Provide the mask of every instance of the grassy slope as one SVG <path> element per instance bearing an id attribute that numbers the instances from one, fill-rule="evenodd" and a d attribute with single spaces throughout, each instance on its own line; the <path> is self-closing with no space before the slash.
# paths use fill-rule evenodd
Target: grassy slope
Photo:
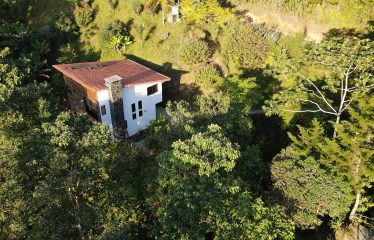
<path id="1" fill-rule="evenodd" d="M 192 74 L 188 74 L 188 69 L 178 62 L 177 57 L 175 56 L 186 27 L 186 23 L 182 21 L 176 24 L 167 24 L 163 27 L 161 12 L 154 16 L 144 11 L 138 16 L 131 10 L 130 3 L 124 0 L 120 1 L 118 7 L 114 10 L 112 10 L 106 0 L 95 0 L 92 5 L 96 10 L 96 15 L 94 20 L 90 25 L 83 29 L 80 39 L 82 48 L 87 52 L 95 52 L 99 54 L 99 60 L 110 60 L 123 59 L 127 57 L 134 59 L 146 65 L 162 72 L 173 78 L 173 80 L 184 85 L 190 85 L 194 82 Z M 143 45 L 135 38 L 134 43 L 126 47 L 125 54 L 121 54 L 101 46 L 99 40 L 99 32 L 106 24 L 118 19 L 126 23 L 132 22 L 130 25 L 132 26 L 131 35 L 135 37 L 134 29 L 134 24 L 147 23 L 154 26 L 154 31 L 151 32 Z M 168 32 L 169 36 L 165 41 L 161 42 L 162 36 Z"/>
<path id="2" fill-rule="evenodd" d="M 287 33 L 306 32 L 307 36 L 310 40 L 314 40 L 319 41 L 329 29 L 354 28 L 359 31 L 364 29 L 368 26 L 368 22 L 374 18 L 374 2 L 366 6 L 345 0 L 346 1 L 340 1 L 340 5 L 330 5 L 328 4 L 311 6 L 304 10 L 304 12 L 295 10 L 293 11 L 284 9 L 282 10 L 278 9 L 271 1 L 264 1 L 253 3 L 245 3 L 237 5 L 237 9 L 241 11 L 249 11 L 251 16 L 253 16 L 256 20 L 278 28 Z"/>

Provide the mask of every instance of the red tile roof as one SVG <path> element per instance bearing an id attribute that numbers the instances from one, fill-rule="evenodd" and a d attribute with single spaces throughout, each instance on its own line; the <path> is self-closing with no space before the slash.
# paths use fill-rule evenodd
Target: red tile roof
<path id="1" fill-rule="evenodd" d="M 120 60 L 116 61 L 96 62 L 88 62 L 68 64 L 53 65 L 53 67 L 68 77 L 74 80 L 84 86 L 90 88 L 97 90 L 101 90 L 106 88 L 104 79 L 116 75 L 120 76 L 123 80 L 122 81 L 124 87 L 155 82 L 162 82 L 169 81 L 170 78 L 131 60 Z"/>

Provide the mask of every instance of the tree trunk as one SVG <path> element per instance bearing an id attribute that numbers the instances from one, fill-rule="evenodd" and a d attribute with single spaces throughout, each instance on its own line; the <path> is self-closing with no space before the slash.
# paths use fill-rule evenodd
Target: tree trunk
<path id="1" fill-rule="evenodd" d="M 340 123 L 341 113 L 338 115 L 337 116 L 334 128 L 333 138 L 336 138 L 337 134 L 337 125 Z"/>
<path id="2" fill-rule="evenodd" d="M 349 216 L 349 219 L 352 223 L 355 217 L 356 213 L 356 212 L 358 208 L 360 201 L 361 195 L 358 191 L 356 194 L 356 198 L 355 203 L 353 207 Z"/>
<path id="3" fill-rule="evenodd" d="M 352 160 L 355 161 L 355 160 L 357 161 L 353 163 L 356 164 L 356 165 L 353 172 L 353 176 L 355 179 L 355 183 L 358 184 L 359 184 L 360 178 L 359 173 L 360 169 L 361 159 L 360 152 L 356 150 L 355 155 Z M 355 217 L 356 213 L 356 212 L 359 205 L 361 196 L 360 191 L 358 188 L 356 191 L 356 198 L 355 203 L 353 207 L 349 216 L 349 219 L 352 223 Z"/>

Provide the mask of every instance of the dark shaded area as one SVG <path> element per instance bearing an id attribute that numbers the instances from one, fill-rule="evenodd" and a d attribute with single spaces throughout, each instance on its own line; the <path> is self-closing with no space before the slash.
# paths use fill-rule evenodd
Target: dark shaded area
<path id="1" fill-rule="evenodd" d="M 325 217 L 324 216 L 322 225 L 315 229 L 303 229 L 305 230 L 300 229 L 296 229 L 296 236 L 295 240 L 320 240 L 335 239 L 334 232 L 334 230 L 330 227 L 329 223 L 331 219 L 327 217 Z"/>
<path id="2" fill-rule="evenodd" d="M 372 20 L 370 21 L 368 21 L 367 26 L 363 31 L 358 31 L 354 28 L 344 28 L 338 29 L 334 28 L 329 30 L 325 35 L 325 37 L 329 38 L 334 37 L 351 38 L 349 37 L 366 38 L 367 38 L 371 40 L 374 40 L 374 21 Z"/>

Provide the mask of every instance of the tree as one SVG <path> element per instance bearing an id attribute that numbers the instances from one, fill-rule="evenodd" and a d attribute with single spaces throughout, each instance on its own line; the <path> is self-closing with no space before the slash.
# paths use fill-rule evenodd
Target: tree
<path id="1" fill-rule="evenodd" d="M 368 39 L 359 39 L 354 37 L 349 39 L 337 38 L 330 38 L 323 41 L 319 44 L 309 49 L 306 54 L 307 62 L 320 69 L 328 73 L 320 79 L 316 80 L 312 80 L 303 74 L 301 70 L 293 67 L 289 69 L 292 74 L 296 75 L 294 85 L 282 91 L 271 100 L 266 102 L 264 109 L 268 114 L 278 114 L 281 112 L 293 112 L 300 113 L 307 112 L 318 113 L 318 112 L 335 117 L 334 131 L 333 136 L 336 137 L 336 127 L 340 122 L 342 114 L 348 110 L 348 108 L 354 106 L 358 98 L 369 93 L 374 86 L 374 79 L 372 62 L 374 61 L 374 43 Z"/>
<path id="2" fill-rule="evenodd" d="M 350 188 L 343 177 L 337 177 L 329 171 L 323 168 L 320 162 L 327 161 L 329 156 L 326 155 L 319 157 L 320 151 L 319 147 L 324 144 L 326 140 L 323 134 L 323 128 L 315 122 L 316 126 L 311 129 L 300 128 L 299 139 L 291 135 L 292 144 L 274 157 L 271 167 L 271 173 L 274 186 L 280 193 L 280 201 L 297 225 L 302 228 L 314 228 L 322 223 L 320 217 L 329 216 L 336 223 L 335 227 L 339 226 L 345 218 L 351 204 L 352 197 Z"/>
<path id="3" fill-rule="evenodd" d="M 189 39 L 181 44 L 178 53 L 181 60 L 181 61 L 189 66 L 194 66 L 192 65 L 206 63 L 208 59 L 212 54 L 212 50 L 209 47 L 208 43 L 202 40 L 196 39 Z"/>
<path id="4" fill-rule="evenodd" d="M 181 12 L 188 20 L 196 22 L 198 24 L 218 24 L 219 26 L 223 26 L 225 22 L 226 22 L 234 18 L 234 16 L 231 12 L 230 9 L 226 9 L 220 6 L 219 2 L 216 0 L 201 0 L 197 1 L 191 0 L 181 0 Z"/>
<path id="5" fill-rule="evenodd" d="M 201 66 L 197 71 L 195 79 L 196 83 L 203 89 L 208 89 L 217 85 L 221 82 L 222 78 L 221 79 L 221 75 L 216 66 L 212 64 L 208 64 L 208 65 Z"/>
<path id="6" fill-rule="evenodd" d="M 220 127 L 216 125 L 210 125 L 205 132 L 195 134 L 189 139 L 174 142 L 171 150 L 159 156 L 157 160 L 160 167 L 158 181 L 161 194 L 157 201 L 151 204 L 159 207 L 157 211 L 157 221 L 152 229 L 152 235 L 166 239 L 199 239 L 211 234 L 218 238 L 229 239 L 238 239 L 242 238 L 255 239 L 293 239 L 293 224 L 284 218 L 282 211 L 276 208 L 272 209 L 266 208 L 260 200 L 255 200 L 251 197 L 250 193 L 243 189 L 239 179 L 235 179 L 230 173 L 234 168 L 236 160 L 239 156 L 238 145 L 233 144 L 224 136 Z"/>
<path id="7" fill-rule="evenodd" d="M 89 3 L 83 1 L 75 6 L 74 13 L 75 19 L 79 27 L 85 27 L 90 23 L 93 21 L 95 12 L 94 11 L 94 10 Z"/>
<path id="8" fill-rule="evenodd" d="M 368 207 L 360 203 L 367 201 L 365 194 L 371 186 L 374 181 L 374 170 L 373 166 L 374 162 L 373 154 L 373 131 L 374 127 L 372 119 L 374 118 L 374 96 L 372 95 L 362 97 L 356 100 L 356 108 L 350 108 L 349 110 L 350 120 L 344 120 L 336 127 L 337 137 L 331 140 L 328 140 L 326 145 L 324 147 L 324 152 L 330 152 L 331 155 L 329 161 L 325 164 L 331 167 L 333 166 L 338 167 L 338 173 L 344 176 L 348 181 L 356 197 L 355 202 L 349 215 L 349 220 L 352 222 L 360 218 L 356 214 L 360 206 L 361 212 L 364 212 Z"/>
<path id="9" fill-rule="evenodd" d="M 260 32 L 256 30 L 252 27 L 239 21 L 234 21 L 224 29 L 222 39 L 220 40 L 220 44 L 222 47 L 222 52 L 226 58 L 234 63 L 238 69 L 247 69 L 252 68 L 259 67 L 263 66 L 268 53 L 268 49 L 269 47 L 267 41 Z"/>
<path id="10" fill-rule="evenodd" d="M 336 128 L 337 136 L 331 139 L 327 137 L 321 124 L 315 120 L 311 129 L 300 128 L 300 136 L 297 138 L 291 135 L 292 145 L 275 157 L 272 167 L 272 175 L 275 185 L 290 202 L 295 201 L 296 210 L 293 218 L 300 218 L 296 222 L 306 227 L 312 227 L 320 223 L 317 217 L 326 214 L 338 221 L 336 226 L 340 226 L 342 220 L 349 214 L 350 222 L 356 221 L 357 215 L 357 210 L 365 211 L 368 207 L 364 204 L 360 205 L 361 202 L 368 202 L 364 195 L 374 181 L 372 132 L 373 124 L 371 120 L 373 116 L 373 96 L 357 99 L 356 109 L 349 109 L 350 118 L 341 122 Z M 292 210 L 292 205 L 287 207 Z M 355 201 L 352 207 L 354 197 Z"/>
<path id="11" fill-rule="evenodd" d="M 16 237 L 47 238 L 97 238 L 119 230 L 128 237 L 131 237 L 138 223 L 130 220 L 136 211 L 139 184 L 135 175 L 137 153 L 131 145 L 112 145 L 110 138 L 110 133 L 107 127 L 97 124 L 91 124 L 85 115 L 72 115 L 65 112 L 57 116 L 56 120 L 41 125 L 37 124 L 27 134 L 21 133 L 18 125 L 22 126 L 20 122 L 11 122 L 7 121 L 8 127 L 1 129 L 8 137 L 2 139 L 6 143 L 5 148 L 1 148 L 2 154 L 0 169 L 5 173 L 11 169 L 9 173 L 5 174 L 0 188 L 2 209 L 1 228 L 1 237 L 6 238 Z M 12 144 L 18 147 L 12 151 L 6 149 Z M 8 135 L 13 124 L 12 138 Z M 12 193 L 11 188 L 18 189 Z"/>
<path id="12" fill-rule="evenodd" d="M 104 26 L 102 30 L 101 30 L 99 34 L 100 42 L 103 46 L 105 46 L 112 40 L 114 36 L 128 36 L 130 35 L 129 30 L 127 24 L 119 20 L 115 20 L 105 25 Z"/>

